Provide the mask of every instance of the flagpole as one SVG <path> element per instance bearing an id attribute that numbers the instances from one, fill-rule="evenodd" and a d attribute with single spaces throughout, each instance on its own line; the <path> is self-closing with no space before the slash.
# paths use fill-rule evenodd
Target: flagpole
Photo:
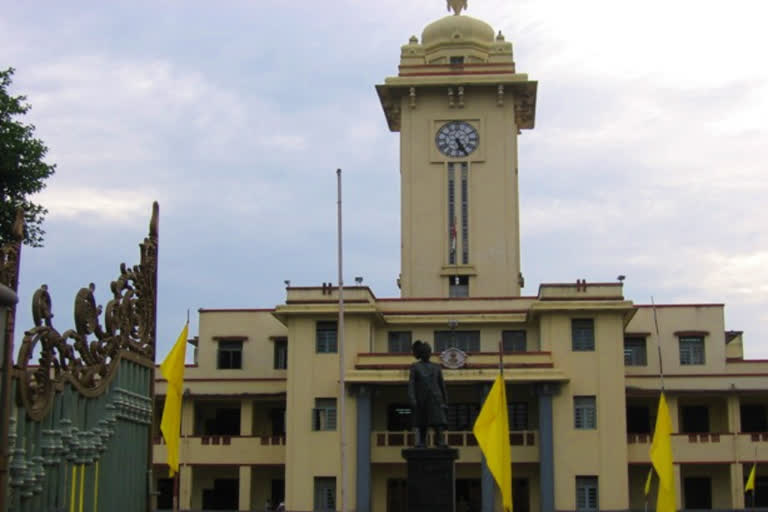
<path id="1" fill-rule="evenodd" d="M 342 182 L 341 169 L 337 169 L 337 221 L 338 243 L 338 333 L 339 367 L 340 419 L 340 446 L 341 468 L 341 483 L 340 487 L 341 499 L 341 512 L 347 512 L 346 501 L 347 466 L 346 459 L 346 447 L 345 384 L 344 317 L 343 278 L 343 255 L 342 232 Z"/>
<path id="2" fill-rule="evenodd" d="M 665 387 L 663 369 L 663 365 L 661 349 L 661 339 L 658 321 L 657 316 L 656 308 L 653 296 L 652 295 L 651 300 L 654 320 L 655 328 L 657 339 L 657 353 L 659 366 L 661 385 L 661 389 L 662 393 L 665 391 Z"/>

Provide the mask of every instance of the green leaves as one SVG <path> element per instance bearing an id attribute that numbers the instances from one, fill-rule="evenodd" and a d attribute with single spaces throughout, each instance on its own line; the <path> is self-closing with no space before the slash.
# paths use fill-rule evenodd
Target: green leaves
<path id="1" fill-rule="evenodd" d="M 27 113 L 31 107 L 26 101 L 26 96 L 10 96 L 8 90 L 12 82 L 13 68 L 0 71 L 0 245 L 12 240 L 11 228 L 16 215 L 17 208 L 22 207 L 25 213 L 25 232 L 24 243 L 34 247 L 42 246 L 44 231 L 41 226 L 47 210 L 43 207 L 30 201 L 28 197 L 42 190 L 45 186 L 45 180 L 53 174 L 56 166 L 47 164 L 44 159 L 48 149 L 42 141 L 34 136 L 35 125 L 23 123 L 20 117 Z"/>

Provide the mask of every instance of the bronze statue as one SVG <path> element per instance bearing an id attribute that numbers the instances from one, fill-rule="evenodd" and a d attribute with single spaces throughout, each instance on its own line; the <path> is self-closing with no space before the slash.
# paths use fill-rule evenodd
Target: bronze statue
<path id="1" fill-rule="evenodd" d="M 447 424 L 446 413 L 447 392 L 440 365 L 433 363 L 429 361 L 432 352 L 429 344 L 418 340 L 412 344 L 413 355 L 419 360 L 411 365 L 410 371 L 408 393 L 412 411 L 412 426 L 417 429 L 416 448 L 426 448 L 427 428 L 432 427 L 435 432 L 435 446 L 444 447 L 443 431 Z"/>

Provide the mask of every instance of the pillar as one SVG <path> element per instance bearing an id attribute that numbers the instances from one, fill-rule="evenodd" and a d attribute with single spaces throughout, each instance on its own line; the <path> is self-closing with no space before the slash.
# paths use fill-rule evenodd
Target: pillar
<path id="1" fill-rule="evenodd" d="M 240 429 L 240 436 L 252 436 L 254 432 L 253 431 L 253 399 L 241 399 L 241 406 Z"/>
<path id="2" fill-rule="evenodd" d="M 252 469 L 250 465 L 239 466 L 238 510 L 245 511 L 256 510 L 252 505 L 251 500 Z"/>
<path id="3" fill-rule="evenodd" d="M 540 481 L 540 512 L 554 512 L 555 508 L 554 463 L 553 407 L 552 402 L 553 395 L 557 393 L 559 385 L 555 383 L 542 383 L 537 386 L 539 421 L 539 453 Z"/>
<path id="4" fill-rule="evenodd" d="M 730 473 L 731 505 L 731 509 L 745 509 L 744 480 L 744 467 L 740 461 L 729 465 Z M 751 470 L 751 465 L 747 466 L 747 471 Z"/>
<path id="5" fill-rule="evenodd" d="M 192 466 L 188 465 L 181 465 L 179 473 L 179 508 L 182 510 L 188 510 L 192 509 L 193 470 Z"/>
<path id="6" fill-rule="evenodd" d="M 370 386 L 358 386 L 356 396 L 356 408 L 357 412 L 356 423 L 357 452 L 356 457 L 356 512 L 370 512 L 371 508 L 371 460 L 372 410 L 372 390 Z"/>

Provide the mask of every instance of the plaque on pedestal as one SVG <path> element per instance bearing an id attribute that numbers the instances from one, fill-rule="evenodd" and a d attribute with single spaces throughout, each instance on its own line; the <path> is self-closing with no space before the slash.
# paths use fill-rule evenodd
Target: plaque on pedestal
<path id="1" fill-rule="evenodd" d="M 454 462 L 458 457 L 458 450 L 451 448 L 408 448 L 401 451 L 407 462 L 407 480 L 408 512 L 455 512 L 455 477 Z"/>

